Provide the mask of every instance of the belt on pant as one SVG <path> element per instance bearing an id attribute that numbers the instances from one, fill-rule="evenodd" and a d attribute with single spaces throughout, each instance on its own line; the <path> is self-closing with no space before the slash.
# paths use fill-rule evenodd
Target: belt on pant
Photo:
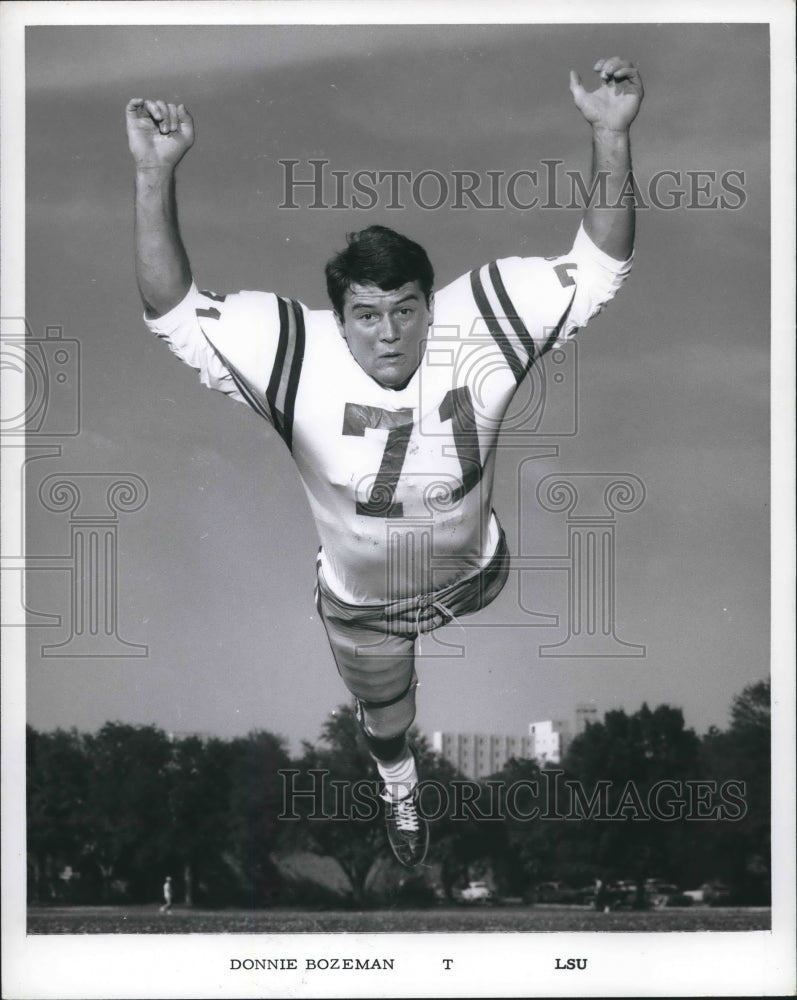
<path id="1" fill-rule="evenodd" d="M 342 600 L 330 591 L 324 580 L 319 566 L 319 591 L 328 609 L 335 617 L 366 626 L 380 626 L 387 622 L 392 626 L 406 626 L 408 631 L 427 632 L 450 622 L 456 615 L 474 610 L 465 599 L 471 597 L 474 584 L 478 581 L 479 585 L 485 588 L 508 567 L 509 555 L 504 532 L 500 527 L 499 540 L 494 554 L 487 565 L 463 579 L 436 591 L 381 604 L 351 604 Z"/>

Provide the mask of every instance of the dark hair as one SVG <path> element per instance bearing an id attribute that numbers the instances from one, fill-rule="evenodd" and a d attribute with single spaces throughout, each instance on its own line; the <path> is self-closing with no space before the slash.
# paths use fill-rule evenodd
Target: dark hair
<path id="1" fill-rule="evenodd" d="M 347 235 L 347 247 L 330 259 L 325 268 L 328 295 L 337 314 L 342 317 L 345 292 L 354 284 L 372 284 L 385 291 L 396 289 L 409 282 L 417 281 L 428 304 L 434 283 L 434 271 L 425 250 L 418 244 L 384 226 L 375 225 Z"/>

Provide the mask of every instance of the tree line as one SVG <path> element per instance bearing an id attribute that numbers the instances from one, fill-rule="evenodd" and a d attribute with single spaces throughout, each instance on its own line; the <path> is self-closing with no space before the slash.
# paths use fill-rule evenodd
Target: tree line
<path id="1" fill-rule="evenodd" d="M 336 860 L 348 883 L 347 900 L 357 906 L 391 897 L 419 901 L 447 898 L 470 879 L 488 875 L 504 895 L 534 900 L 537 885 L 550 880 L 577 887 L 595 880 L 658 878 L 687 889 L 717 879 L 729 887 L 731 902 L 767 904 L 770 896 L 770 686 L 761 680 L 733 698 L 729 727 L 699 736 L 685 726 L 681 710 L 665 705 L 631 712 L 612 711 L 574 738 L 561 765 L 542 767 L 532 760 L 511 759 L 502 771 L 478 783 L 468 781 L 414 732 L 424 786 L 421 806 L 432 822 L 432 845 L 426 867 L 413 878 L 389 861 L 373 767 L 351 707 L 342 706 L 323 724 L 320 738 L 292 757 L 283 738 L 261 730 L 235 739 L 172 736 L 156 726 L 108 722 L 96 732 L 27 730 L 27 860 L 30 903 L 157 902 L 166 873 L 175 880 L 177 900 L 188 905 L 259 907 L 292 902 L 332 902 L 334 893 L 309 877 L 289 876 L 279 859 L 299 851 Z"/>

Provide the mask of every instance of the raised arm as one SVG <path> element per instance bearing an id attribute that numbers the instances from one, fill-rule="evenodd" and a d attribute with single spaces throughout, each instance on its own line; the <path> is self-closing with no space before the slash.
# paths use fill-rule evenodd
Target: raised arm
<path id="1" fill-rule="evenodd" d="M 163 316 L 182 300 L 190 287 L 192 278 L 190 264 L 179 232 L 175 188 L 175 168 L 194 141 L 193 119 L 183 105 L 168 104 L 164 101 L 135 98 L 128 102 L 126 109 L 126 122 L 129 147 L 135 163 L 135 262 L 138 285 L 148 317 Z"/>
<path id="2" fill-rule="evenodd" d="M 635 210 L 631 179 L 630 127 L 639 110 L 644 91 L 638 70 L 630 62 L 617 57 L 596 62 L 595 69 L 602 81 L 597 90 L 589 92 L 585 89 L 578 74 L 571 70 L 570 89 L 575 103 L 591 127 L 593 144 L 592 181 L 602 175 L 606 177 L 605 200 L 600 196 L 604 188 L 598 184 L 598 196 L 591 198 L 584 216 L 584 228 L 596 246 L 615 259 L 623 261 L 629 258 L 633 249 L 635 225 Z"/>

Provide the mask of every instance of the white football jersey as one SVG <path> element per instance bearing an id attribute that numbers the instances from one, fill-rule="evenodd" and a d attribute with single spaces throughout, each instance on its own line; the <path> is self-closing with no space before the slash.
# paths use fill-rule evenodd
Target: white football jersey
<path id="1" fill-rule="evenodd" d="M 570 253 L 558 258 L 507 258 L 465 274 L 435 294 L 435 317 L 421 362 L 409 383 L 399 390 L 382 387 L 362 369 L 351 354 L 330 310 L 313 311 L 296 301 L 270 293 L 247 291 L 223 295 L 191 288 L 184 300 L 166 315 L 146 323 L 176 354 L 199 372 L 202 382 L 252 406 L 281 436 L 297 464 L 319 532 L 325 581 L 340 598 L 355 604 L 382 602 L 429 592 L 467 576 L 483 566 L 494 553 L 499 534 L 491 506 L 496 447 L 501 421 L 515 392 L 538 357 L 574 334 L 615 294 L 631 267 L 599 251 L 581 228 Z"/>

